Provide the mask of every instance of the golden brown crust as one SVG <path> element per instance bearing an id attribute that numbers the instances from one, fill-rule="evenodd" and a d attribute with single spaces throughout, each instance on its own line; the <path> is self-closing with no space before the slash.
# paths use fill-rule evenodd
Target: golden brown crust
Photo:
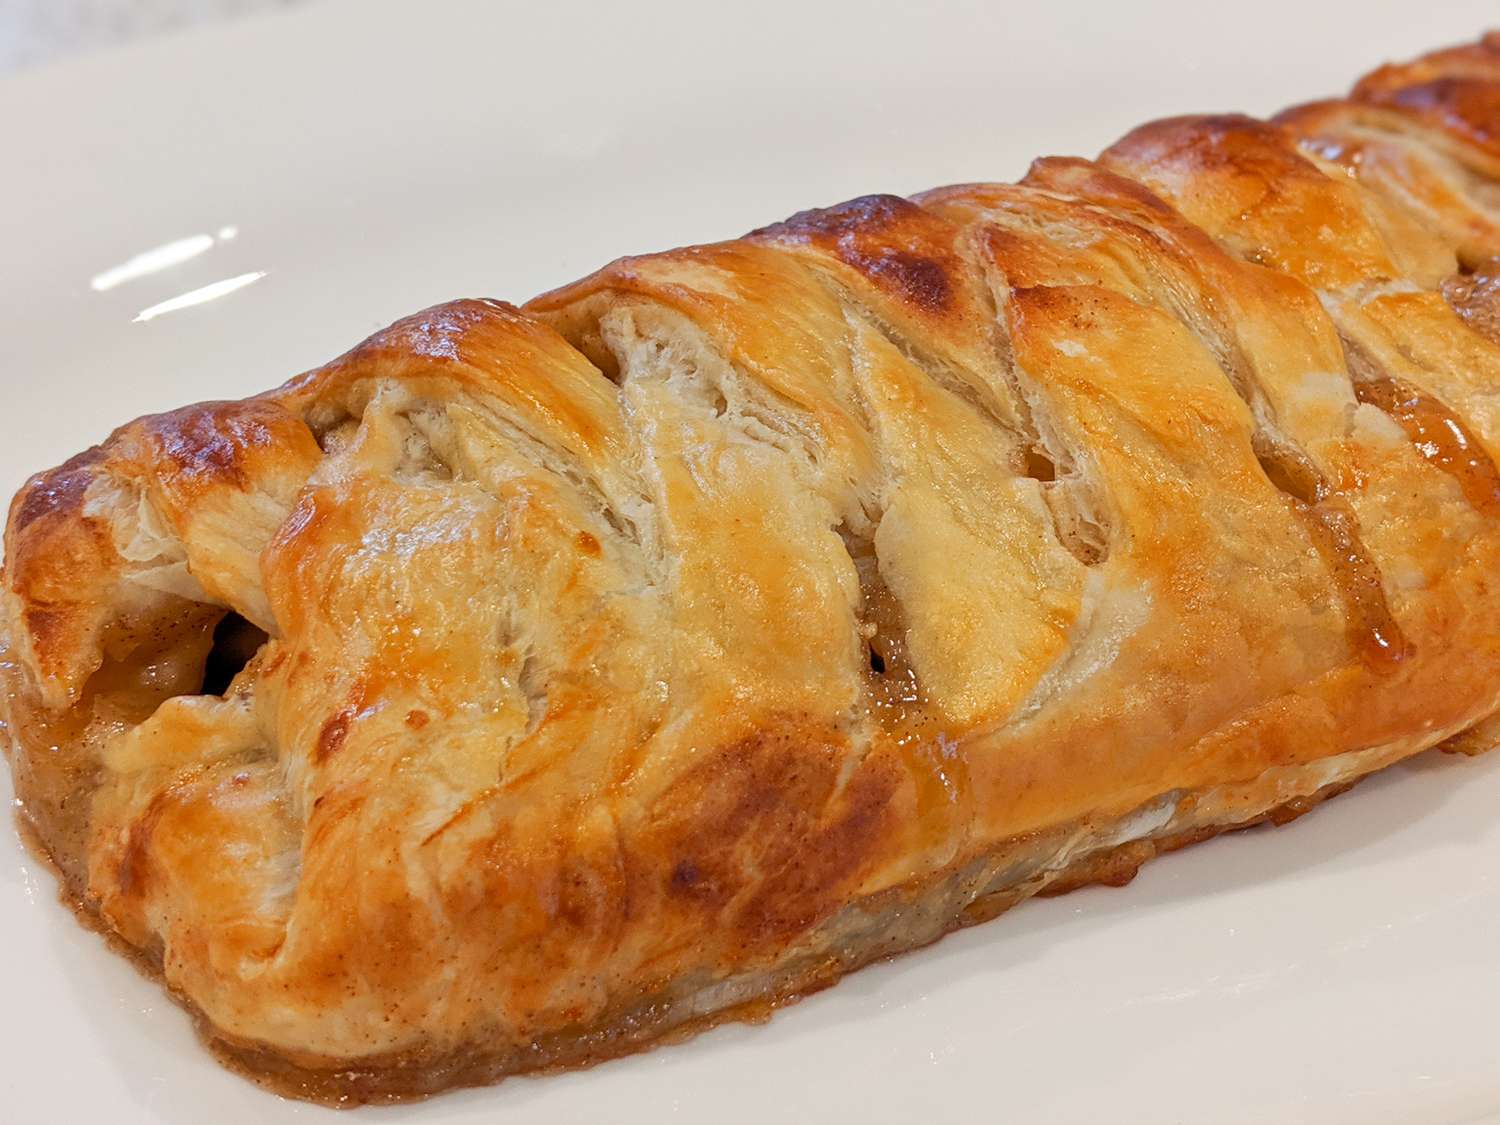
<path id="1" fill-rule="evenodd" d="M 763 1022 L 778 1010 L 835 984 L 842 976 L 876 960 L 924 945 L 958 929 L 992 920 L 1033 894 L 1048 898 L 1093 885 L 1126 886 L 1150 859 L 1226 833 L 1268 822 L 1281 827 L 1356 784 L 1352 781 L 1328 784 L 1253 817 L 1175 831 L 1090 851 L 1029 883 L 986 889 L 966 870 L 944 872 L 932 883 L 978 887 L 982 893 L 959 889 L 968 906 L 941 921 L 940 928 L 915 928 L 904 934 L 899 923 L 907 901 L 922 898 L 923 889 L 911 888 L 879 905 L 893 922 L 893 933 L 849 947 L 842 954 L 795 965 L 764 983 L 753 999 L 708 1011 L 696 1011 L 679 992 L 652 997 L 590 1032 L 564 1032 L 516 1050 L 495 1052 L 488 1044 L 474 1043 L 438 1060 L 424 1055 L 363 1060 L 359 1065 L 334 1070 L 294 1065 L 273 1051 L 226 1042 L 187 996 L 171 993 L 192 1015 L 200 1038 L 224 1065 L 279 1094 L 339 1108 L 412 1101 L 458 1087 L 492 1084 L 518 1072 L 549 1072 L 588 1067 L 663 1043 L 676 1042 L 728 1021 Z M 85 901 L 63 896 L 85 926 L 94 929 L 147 976 L 160 981 L 163 971 L 157 955 L 125 943 L 93 914 Z M 1479 754 L 1493 748 L 1492 736 L 1476 730 L 1450 740 L 1456 753 Z M 45 861 L 47 852 L 23 822 L 23 836 Z M 1001 853 L 1030 850 L 1031 841 L 1012 841 Z M 1463 739 L 1470 734 L 1482 737 L 1472 748 Z"/>
<path id="2" fill-rule="evenodd" d="M 465 300 L 418 313 L 275 392 L 143 419 L 27 486 L 11 505 L 3 582 L 5 708 L 24 813 L 84 909 L 159 968 L 225 1052 L 322 1098 L 393 1097 L 603 1056 L 804 991 L 1038 892 L 1122 880 L 1158 851 L 1290 810 L 1489 718 L 1500 701 L 1500 607 L 1490 588 L 1500 548 L 1500 346 L 1484 262 L 1500 248 L 1495 40 L 1372 74 L 1348 100 L 1295 110 L 1268 124 L 1241 117 L 1179 118 L 1142 127 L 1094 161 L 1043 159 L 1021 183 L 966 185 L 806 212 L 737 241 L 624 260 L 524 307 Z M 221 696 L 203 689 L 215 631 L 260 645 Z"/>

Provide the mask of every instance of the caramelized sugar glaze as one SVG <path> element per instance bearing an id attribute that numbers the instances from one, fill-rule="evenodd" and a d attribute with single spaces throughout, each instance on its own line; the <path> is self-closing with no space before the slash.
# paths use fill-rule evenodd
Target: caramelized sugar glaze
<path id="1" fill-rule="evenodd" d="M 1292 109 L 1271 124 L 1233 116 L 1157 121 L 1090 160 L 1044 159 L 1018 184 L 974 184 L 805 212 L 736 241 L 623 261 L 524 307 L 465 300 L 417 314 L 274 393 L 141 420 L 23 489 L 7 524 L 0 704 L 24 826 L 58 870 L 67 900 L 184 1002 L 220 1058 L 284 1093 L 337 1105 L 414 1098 L 523 1071 L 589 1064 L 728 1019 L 756 1018 L 872 960 L 919 946 L 1036 894 L 1126 880 L 1151 856 L 1247 824 L 1288 820 L 1375 770 L 1440 742 L 1468 753 L 1489 746 L 1500 681 L 1500 614 L 1491 579 L 1500 554 L 1495 261 L 1500 260 L 1500 41 L 1492 39 L 1371 74 L 1349 99 Z"/>
<path id="2" fill-rule="evenodd" d="M 1500 474 L 1476 437 L 1454 412 L 1433 397 L 1394 379 L 1387 378 L 1354 384 L 1359 401 L 1374 405 L 1396 421 L 1422 456 L 1456 480 L 1470 504 L 1477 510 L 1491 516 L 1500 515 Z"/>

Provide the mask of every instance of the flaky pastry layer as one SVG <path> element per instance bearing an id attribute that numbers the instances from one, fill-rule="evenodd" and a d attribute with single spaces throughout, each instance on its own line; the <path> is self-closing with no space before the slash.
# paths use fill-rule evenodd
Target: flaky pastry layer
<path id="1" fill-rule="evenodd" d="M 1500 600 L 1491 589 L 1500 543 L 1500 38 L 1373 73 L 1346 99 L 1291 110 L 1269 123 L 1225 115 L 1144 125 L 1094 160 L 1044 158 L 1017 184 L 972 184 L 809 211 L 735 241 L 625 260 L 521 307 L 474 299 L 425 310 L 269 394 L 141 419 L 24 488 L 10 507 L 0 608 L 0 698 L 23 816 L 78 906 L 165 978 L 224 1055 L 290 1093 L 340 1103 L 413 1096 L 539 1067 L 584 1063 L 788 999 L 1040 892 L 1125 879 L 1151 855 L 1233 827 L 1296 814 L 1373 770 L 1450 738 L 1480 748 L 1500 699 Z"/>

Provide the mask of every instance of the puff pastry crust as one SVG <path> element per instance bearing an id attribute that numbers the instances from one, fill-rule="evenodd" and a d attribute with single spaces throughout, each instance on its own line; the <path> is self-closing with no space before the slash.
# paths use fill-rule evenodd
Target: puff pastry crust
<path id="1" fill-rule="evenodd" d="M 1500 693 L 1500 36 L 1372 73 L 1345 99 L 1294 109 L 1269 123 L 1227 115 L 1147 124 L 1093 160 L 1044 158 L 1017 184 L 972 184 L 809 211 L 734 241 L 624 260 L 522 307 L 470 299 L 419 312 L 270 394 L 142 419 L 25 487 L 10 507 L 3 578 L 3 711 L 23 818 L 81 909 L 164 977 L 223 1055 L 296 1095 L 343 1102 L 414 1096 L 538 1067 L 586 1062 L 791 998 L 1039 892 L 1127 879 L 1152 854 L 1232 827 L 1295 815 L 1364 774 L 1439 743 L 1479 749 Z"/>

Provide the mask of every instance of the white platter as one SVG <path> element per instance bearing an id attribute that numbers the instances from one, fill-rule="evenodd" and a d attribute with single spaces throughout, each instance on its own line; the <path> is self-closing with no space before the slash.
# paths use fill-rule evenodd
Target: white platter
<path id="1" fill-rule="evenodd" d="M 1478 35 L 1494 3 L 1362 3 L 946 5 L 767 3 L 730 9 L 649 1 L 600 7 L 327 0 L 306 8 L 83 58 L 0 83 L 0 493 L 142 412 L 260 390 L 333 355 L 398 315 L 458 295 L 524 298 L 623 254 L 734 235 L 809 205 L 954 181 L 1013 178 L 1040 152 L 1091 154 L 1139 121 L 1179 111 L 1237 109 L 1260 113 L 1337 90 L 1380 61 Z M 1039 903 L 852 978 L 756 1027 L 726 1027 L 684 1044 L 566 1076 L 522 1080 L 345 1119 L 384 1122 L 576 1121 L 1457 1122 L 1500 1118 L 1500 881 L 1500 755 L 1474 761 L 1430 756 L 1381 776 L 1290 827 L 1221 839 L 1151 864 L 1129 890 L 1091 890 Z M 53 884 L 6 828 L 0 844 L 0 1122 L 235 1123 L 329 1120 L 332 1112 L 280 1100 L 221 1070 L 195 1042 L 185 1016 L 55 903 Z M 98 275 L 144 250 L 199 235 L 182 263 L 112 285 Z M 215 282 L 264 274 L 221 298 L 138 320 L 141 311 Z"/>

